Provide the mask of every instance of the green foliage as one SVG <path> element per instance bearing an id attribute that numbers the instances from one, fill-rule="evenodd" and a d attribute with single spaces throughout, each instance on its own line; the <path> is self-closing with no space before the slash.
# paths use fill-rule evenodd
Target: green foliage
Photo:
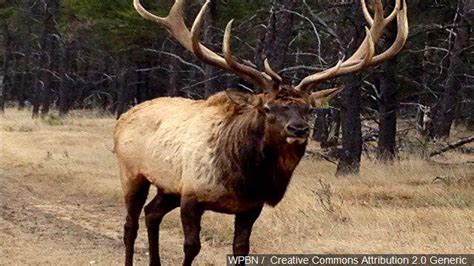
<path id="1" fill-rule="evenodd" d="M 55 15 L 62 49 L 58 54 L 58 58 L 65 58 L 66 51 L 74 51 L 69 55 L 73 59 L 66 63 L 59 62 L 60 67 L 68 68 L 68 81 L 73 80 L 74 90 L 78 91 L 73 97 L 80 97 L 81 105 L 90 93 L 106 93 L 112 101 L 117 101 L 121 92 L 117 88 L 127 87 L 135 92 L 148 94 L 154 97 L 184 88 L 181 92 L 187 96 L 204 95 L 199 92 L 191 91 L 186 86 L 199 91 L 202 77 L 196 66 L 203 64 L 178 45 L 170 45 L 172 38 L 162 27 L 139 16 L 132 4 L 132 0 L 60 0 L 60 11 Z M 453 24 L 458 0 L 433 1 L 409 0 L 410 37 L 405 49 L 396 57 L 397 93 L 400 101 L 412 101 L 422 96 L 424 104 L 430 104 L 443 89 L 440 85 L 445 78 L 449 61 L 449 49 L 455 34 L 450 33 Z M 362 29 L 365 22 L 357 4 L 350 1 L 308 0 L 299 2 L 292 8 L 295 16 L 291 40 L 282 40 L 290 43 L 288 50 L 279 56 L 286 56 L 283 74 L 287 81 L 294 83 L 310 73 L 314 67 L 319 70 L 333 65 L 339 59 L 350 54 L 347 48 L 349 44 L 355 43 L 354 34 L 346 34 L 355 24 Z M 235 19 L 232 42 L 232 50 L 237 59 L 252 61 L 261 68 L 262 61 L 258 58 L 268 44 L 264 41 L 271 12 L 277 10 L 271 5 L 284 3 L 286 1 L 253 0 L 231 0 L 225 1 L 213 0 L 217 10 L 213 10 L 214 19 L 209 34 L 202 34 L 203 42 L 210 48 L 218 53 L 222 53 L 221 44 L 224 27 L 230 19 Z M 0 26 L 5 23 L 11 36 L 15 57 L 10 67 L 11 73 L 28 73 L 27 85 L 43 66 L 39 61 L 44 50 L 39 44 L 43 37 L 46 15 L 42 1 L 30 0 L 12 0 L 8 7 L 0 9 Z M 140 0 L 147 10 L 160 16 L 166 16 L 174 0 Z M 188 0 L 183 14 L 189 27 L 205 0 Z M 365 72 L 364 80 L 374 84 L 375 75 L 381 68 Z M 204 72 L 212 76 L 222 74 L 210 68 L 204 68 Z M 367 94 L 374 96 L 371 88 L 363 84 Z M 466 56 L 473 60 L 471 50 L 466 50 Z M 93 105 L 101 105 L 102 98 L 91 98 L 98 99 Z M 376 101 L 370 99 L 367 103 L 375 107 Z M 150 52 L 151 50 L 168 52 L 172 54 Z M 3 52 L 0 56 L 0 64 L 5 60 Z M 6 44 L 0 40 L 0 48 Z M 151 69 L 139 72 L 135 69 Z M 39 80 L 45 76 L 40 72 Z M 275 39 L 270 42 L 282 42 Z M 225 77 L 218 77 L 222 82 Z M 430 92 L 422 87 L 430 88 Z M 143 100 L 141 95 L 136 97 Z"/>
<path id="2" fill-rule="evenodd" d="M 2 21 L 4 23 L 8 23 L 9 20 L 13 18 L 18 11 L 16 8 L 10 6 L 10 7 L 0 9 L 0 21 Z"/>
<path id="3" fill-rule="evenodd" d="M 15 29 L 9 33 L 19 33 L 23 30 L 22 27 L 18 27 L 21 25 L 28 19 L 26 12 L 22 9 L 17 6 L 11 5 L 8 7 L 0 9 L 0 22 L 1 20 L 0 26 L 4 26 L 5 25 L 10 28 L 11 28 Z"/>
<path id="4" fill-rule="evenodd" d="M 165 31 L 160 29 L 155 25 L 146 21 L 137 14 L 129 0 L 62 0 L 63 9 L 62 24 L 62 28 L 65 34 L 80 34 L 77 30 L 78 24 L 86 25 L 83 30 L 89 30 L 93 33 L 91 37 L 95 38 L 91 42 L 100 44 L 112 53 L 117 52 L 136 43 L 151 43 L 159 38 L 159 33 Z"/>
<path id="5" fill-rule="evenodd" d="M 253 15 L 255 15 L 255 11 L 259 9 L 269 5 L 269 1 L 229 1 L 225 2 L 221 2 L 217 5 L 218 23 L 224 26 L 231 19 L 235 19 L 237 22 Z"/>
<path id="6" fill-rule="evenodd" d="M 133 7 L 131 0 L 61 0 L 62 12 L 60 26 L 61 32 L 70 39 L 77 39 L 86 32 L 88 39 L 82 41 L 97 45 L 111 53 L 119 53 L 128 48 L 136 45 L 148 47 L 152 46 L 157 43 L 161 43 L 168 35 L 165 30 L 154 23 L 147 21 L 140 17 Z M 257 9 L 269 4 L 269 1 L 258 0 L 260 1 L 239 1 L 217 2 L 217 8 L 216 27 L 223 29 L 226 23 L 232 18 L 237 20 L 238 22 L 253 15 Z M 162 16 L 166 16 L 174 0 L 150 1 L 141 0 L 142 4 L 153 13 Z M 185 12 L 189 18 L 188 24 L 196 14 L 204 1 L 193 0 L 189 0 Z M 253 40 L 255 36 L 246 36 Z"/>

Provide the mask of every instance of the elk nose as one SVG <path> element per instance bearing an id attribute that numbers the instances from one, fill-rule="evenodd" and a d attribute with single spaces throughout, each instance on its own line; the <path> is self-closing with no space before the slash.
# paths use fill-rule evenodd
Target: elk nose
<path id="1" fill-rule="evenodd" d="M 309 133 L 309 129 L 308 125 L 288 125 L 287 127 L 287 131 L 296 137 L 307 137 Z"/>

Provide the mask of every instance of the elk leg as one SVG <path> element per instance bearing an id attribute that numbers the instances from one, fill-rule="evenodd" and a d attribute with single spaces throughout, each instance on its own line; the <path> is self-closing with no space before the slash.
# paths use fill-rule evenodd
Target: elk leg
<path id="1" fill-rule="evenodd" d="M 181 218 L 183 227 L 184 235 L 184 249 L 185 257 L 183 263 L 186 266 L 190 266 L 195 257 L 197 256 L 201 248 L 200 237 L 199 237 L 201 226 L 200 226 L 202 214 L 203 214 L 204 210 L 197 200 L 191 197 L 183 197 L 181 200 Z"/>
<path id="2" fill-rule="evenodd" d="M 249 254 L 249 241 L 253 225 L 256 220 L 259 216 L 261 212 L 263 205 L 256 208 L 242 213 L 236 214 L 235 219 L 234 230 L 233 255 L 235 256 L 242 255 L 244 256 Z"/>
<path id="3" fill-rule="evenodd" d="M 149 248 L 150 260 L 149 265 L 161 265 L 160 261 L 159 252 L 159 230 L 160 224 L 164 216 L 168 213 L 180 205 L 180 200 L 178 196 L 164 194 L 159 188 L 157 194 L 153 200 L 145 206 L 145 212 L 146 218 L 145 218 L 148 234 Z"/>
<path id="4" fill-rule="evenodd" d="M 139 224 L 139 217 L 142 209 L 145 203 L 147 197 L 150 184 L 146 181 L 142 181 L 131 186 L 127 188 L 128 190 L 125 194 L 125 201 L 127 212 L 126 221 L 124 225 L 124 241 L 126 252 L 125 265 L 129 266 L 133 265 L 134 245 L 137 235 Z"/>

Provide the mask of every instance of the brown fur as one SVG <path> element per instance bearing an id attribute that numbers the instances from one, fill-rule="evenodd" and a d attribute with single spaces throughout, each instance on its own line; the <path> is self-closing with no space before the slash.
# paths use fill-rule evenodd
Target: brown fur
<path id="1" fill-rule="evenodd" d="M 161 220 L 166 213 L 178 206 L 182 208 L 182 220 L 185 233 L 185 262 L 190 263 L 200 250 L 199 240 L 200 218 L 205 209 L 225 213 L 236 214 L 236 235 L 234 243 L 234 251 L 239 254 L 248 253 L 248 241 L 253 223 L 264 204 L 274 206 L 283 198 L 294 170 L 303 156 L 306 147 L 308 110 L 311 103 L 315 102 L 311 95 L 283 85 L 278 91 L 272 91 L 257 95 L 247 94 L 231 90 L 218 93 L 205 100 L 192 100 L 180 98 L 160 98 L 143 103 L 131 109 L 119 119 L 115 132 L 115 149 L 119 164 L 127 209 L 127 221 L 125 225 L 126 263 L 131 264 L 133 253 L 133 246 L 138 228 L 138 216 L 143 206 L 150 183 L 158 188 L 158 194 L 152 202 L 145 207 L 150 246 L 150 258 L 152 264 L 159 263 L 157 234 Z M 304 128 L 302 135 L 294 136 L 289 126 Z M 289 142 L 288 138 L 297 138 L 297 142 Z"/>
<path id="2" fill-rule="evenodd" d="M 229 190 L 237 191 L 241 200 L 268 204 L 275 206 L 282 198 L 293 172 L 304 153 L 306 143 L 302 145 L 289 145 L 278 138 L 279 132 L 272 134 L 272 128 L 265 122 L 265 114 L 260 110 L 253 108 L 238 108 L 224 121 L 225 125 L 212 136 L 209 142 L 211 147 L 216 146 L 216 155 L 212 163 L 215 169 L 219 169 L 221 180 Z M 277 95 L 270 95 L 280 104 L 290 104 L 301 103 L 301 99 L 291 98 L 283 92 Z M 224 106 L 228 105 L 235 106 L 233 103 L 225 102 Z M 265 98 L 269 95 L 259 95 Z"/>
<path id="3" fill-rule="evenodd" d="M 271 68 L 268 60 L 264 61 L 264 72 L 237 62 L 233 58 L 230 47 L 232 20 L 226 27 L 223 44 L 223 58 L 199 42 L 199 31 L 210 2 L 206 1 L 189 31 L 182 15 L 186 1 L 176 1 L 165 18 L 151 14 L 141 5 L 139 0 L 133 0 L 134 7 L 141 16 L 165 27 L 182 46 L 202 61 L 234 73 L 267 92 L 256 97 L 232 91 L 217 94 L 204 101 L 192 101 L 179 98 L 162 98 L 136 107 L 119 121 L 115 136 L 116 148 L 128 212 L 125 234 L 126 254 L 126 264 L 132 264 L 133 246 L 138 227 L 137 211 L 141 210 L 144 187 L 151 183 L 158 187 L 159 192 L 153 207 L 146 207 L 149 216 L 160 217 L 149 224 L 150 264 L 159 264 L 158 239 L 152 235 L 157 233 L 161 219 L 174 205 L 169 202 L 171 198 L 179 197 L 185 242 L 184 247 L 184 265 L 190 265 L 200 249 L 199 233 L 201 216 L 205 210 L 236 214 L 234 243 L 233 248 L 234 254 L 245 255 L 249 253 L 249 239 L 252 226 L 264 203 L 274 206 L 282 199 L 294 170 L 304 153 L 309 133 L 308 118 L 309 106 L 322 106 L 341 89 L 324 90 L 311 95 L 305 92 L 314 85 L 327 79 L 357 71 L 395 55 L 403 47 L 408 35 L 408 29 L 406 3 L 398 0 L 395 14 L 400 28 L 394 44 L 380 57 L 375 57 L 375 46 L 390 18 L 384 19 L 382 2 L 377 0 L 374 19 L 364 8 L 365 17 L 372 23 L 362 44 L 352 56 L 330 69 L 305 77 L 297 87 L 282 86 L 282 77 Z"/>

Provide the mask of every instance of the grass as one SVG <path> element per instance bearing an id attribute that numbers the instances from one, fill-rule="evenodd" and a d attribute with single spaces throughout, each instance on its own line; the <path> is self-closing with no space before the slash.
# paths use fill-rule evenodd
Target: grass
<path id="1" fill-rule="evenodd" d="M 251 252 L 256 253 L 474 253 L 474 169 L 473 165 L 458 163 L 463 160 L 473 160 L 473 156 L 452 152 L 443 156 L 444 163 L 428 161 L 410 155 L 392 165 L 380 164 L 367 158 L 363 160 L 360 176 L 334 177 L 335 165 L 306 157 L 297 169 L 285 198 L 276 208 L 266 207 L 255 225 L 251 241 Z M 0 264 L 72 264 L 121 264 L 122 258 L 121 236 L 123 217 L 122 194 L 113 149 L 112 133 L 116 121 L 111 117 L 78 111 L 63 119 L 56 118 L 32 120 L 28 112 L 7 109 L 0 121 L 0 238 L 8 240 L 0 245 Z M 196 261 L 201 264 L 223 264 L 226 254 L 231 252 L 233 224 L 232 216 L 208 212 L 204 216 L 201 235 L 203 248 Z M 162 225 L 161 246 L 162 259 L 169 264 L 179 263 L 182 257 L 182 236 L 178 209 L 165 218 Z M 137 247 L 137 261 L 139 265 L 147 265 L 145 226 L 142 221 Z M 23 213 L 22 207 L 30 211 Z"/>

